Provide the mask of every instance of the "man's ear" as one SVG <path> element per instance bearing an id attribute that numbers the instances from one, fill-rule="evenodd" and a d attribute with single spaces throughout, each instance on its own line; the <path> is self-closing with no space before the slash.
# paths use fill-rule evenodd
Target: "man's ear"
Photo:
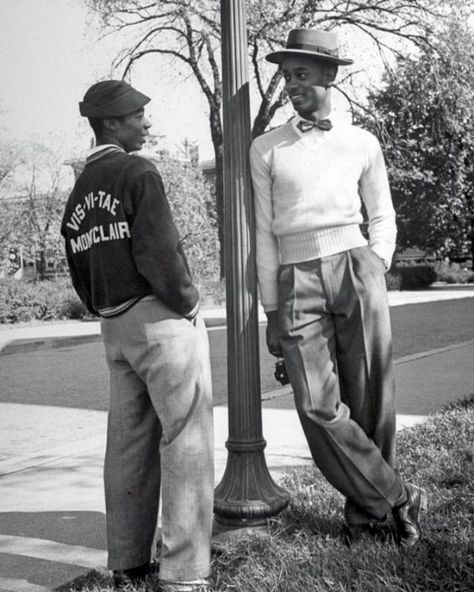
<path id="1" fill-rule="evenodd" d="M 116 131 L 120 125 L 120 122 L 118 118 L 110 117 L 112 118 L 104 118 L 103 121 L 103 126 L 105 130 L 112 132 Z"/>
<path id="2" fill-rule="evenodd" d="M 327 66 L 326 71 L 326 87 L 328 87 L 332 85 L 336 78 L 338 70 L 338 66 L 334 64 L 335 65 L 331 64 Z"/>

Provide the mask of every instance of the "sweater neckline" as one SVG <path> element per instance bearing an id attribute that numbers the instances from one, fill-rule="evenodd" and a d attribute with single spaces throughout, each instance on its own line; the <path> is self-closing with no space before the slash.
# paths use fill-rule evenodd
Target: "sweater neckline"
<path id="1" fill-rule="evenodd" d="M 116 145 L 112 144 L 103 144 L 105 145 L 98 146 L 93 149 L 92 150 L 86 160 L 86 164 L 89 164 L 110 154 L 117 153 L 115 152 L 124 153 L 126 152 L 123 149 Z"/>

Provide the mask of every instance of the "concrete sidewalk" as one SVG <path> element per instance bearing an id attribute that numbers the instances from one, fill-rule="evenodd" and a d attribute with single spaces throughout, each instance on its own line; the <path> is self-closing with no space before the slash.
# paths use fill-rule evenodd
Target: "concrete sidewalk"
<path id="1" fill-rule="evenodd" d="M 106 413 L 100 411 L 5 403 L 0 405 L 1 422 L 0 427 L 0 592 L 47 592 L 106 563 L 105 522 L 102 471 L 105 442 Z M 397 428 L 409 427 L 423 420 L 426 414 L 438 409 L 448 392 L 453 401 L 474 391 L 474 340 L 398 359 L 395 366 L 398 391 L 401 399 L 400 413 L 397 417 Z M 305 440 L 291 401 L 292 396 L 289 388 L 280 388 L 265 394 L 262 412 L 263 435 L 267 443 L 264 457 L 275 481 L 293 467 L 311 462 Z M 51 346 L 53 340 L 63 340 L 65 344 L 78 339 L 99 339 L 98 322 L 72 322 L 0 329 L 0 350 L 7 353 L 26 346 L 32 349 Z M 474 289 L 461 288 L 407 293 L 389 293 L 391 306 L 452 298 L 474 297 Z M 227 438 L 228 408 L 218 405 L 214 410 L 215 425 L 216 483 L 222 478 L 227 457 L 225 442 Z M 208 325 L 225 323 L 225 310 L 203 310 Z M 429 404 L 420 407 L 421 400 L 429 400 Z"/>

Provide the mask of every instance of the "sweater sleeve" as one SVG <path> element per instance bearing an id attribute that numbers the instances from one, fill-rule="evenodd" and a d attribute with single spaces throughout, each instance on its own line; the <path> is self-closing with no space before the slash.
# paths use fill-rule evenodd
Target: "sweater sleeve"
<path id="1" fill-rule="evenodd" d="M 397 232 L 395 218 L 395 213 L 392 202 L 383 154 L 379 143 L 375 136 L 370 135 L 369 151 L 367 161 L 359 182 L 359 191 L 367 211 L 369 222 L 368 229 L 370 247 L 386 262 L 387 270 L 390 266 L 394 251 Z"/>
<path id="2" fill-rule="evenodd" d="M 166 196 L 161 178 L 156 171 L 147 171 L 140 175 L 133 185 L 132 196 L 134 203 L 134 214 L 131 226 L 132 254 L 139 273 L 144 276 L 151 286 L 155 295 L 177 313 L 188 318 L 193 318 L 197 313 L 199 306 L 199 294 L 191 279 L 188 266 Z"/>
<path id="3" fill-rule="evenodd" d="M 273 214 L 272 191 L 272 180 L 269 166 L 258 149 L 256 142 L 252 142 L 250 153 L 250 164 L 254 193 L 256 224 L 256 262 L 261 301 L 265 312 L 277 310 L 278 306 L 278 297 L 277 278 L 279 263 L 279 251 L 278 242 L 272 231 Z"/>

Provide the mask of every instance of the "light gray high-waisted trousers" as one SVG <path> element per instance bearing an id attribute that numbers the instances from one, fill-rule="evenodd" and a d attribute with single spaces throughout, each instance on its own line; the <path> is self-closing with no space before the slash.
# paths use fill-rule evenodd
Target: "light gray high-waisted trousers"
<path id="1" fill-rule="evenodd" d="M 161 484 L 162 502 L 162 548 L 160 579 L 189 580 L 208 577 L 210 570 L 210 540 L 212 525 L 214 474 L 213 459 L 212 392 L 207 334 L 203 321 L 199 317 L 192 323 L 176 314 L 155 297 L 146 297 L 122 315 L 100 320 L 110 374 L 110 402 L 104 472 L 109 562 L 109 569 L 126 569 L 138 566 L 150 560 L 157 523 Z"/>
<path id="2" fill-rule="evenodd" d="M 391 329 L 385 282 L 384 262 L 367 246 L 301 263 L 281 265 L 279 272 L 279 318 L 282 330 L 281 344 L 288 373 L 294 392 L 296 408 L 314 461 L 329 482 L 346 497 L 345 516 L 348 524 L 360 524 L 383 519 L 403 493 L 403 484 L 394 470 L 395 458 L 395 394 L 393 372 Z"/>

